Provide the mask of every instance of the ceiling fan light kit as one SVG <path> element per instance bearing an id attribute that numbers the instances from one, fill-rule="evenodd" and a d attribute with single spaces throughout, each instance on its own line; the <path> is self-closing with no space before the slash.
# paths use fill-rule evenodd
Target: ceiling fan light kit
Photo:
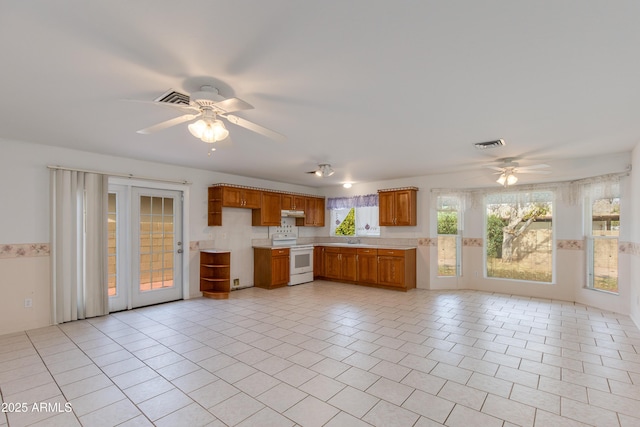
<path id="1" fill-rule="evenodd" d="M 504 171 L 499 177 L 496 182 L 503 186 L 507 187 L 511 185 L 514 185 L 518 180 L 517 176 L 515 175 L 513 171 Z"/>
<path id="2" fill-rule="evenodd" d="M 187 126 L 191 134 L 196 137 L 207 143 L 213 143 L 225 139 L 229 135 L 229 131 L 225 127 L 222 121 L 217 119 L 205 118 L 197 121 Z"/>
<path id="3" fill-rule="evenodd" d="M 550 166 L 546 164 L 538 164 L 524 167 L 520 167 L 519 163 L 515 161 L 515 158 L 505 158 L 503 159 L 499 159 L 500 163 L 497 165 L 485 165 L 485 167 L 498 171 L 499 177 L 496 181 L 497 183 L 506 187 L 516 184 L 518 180 L 517 174 L 523 173 L 528 174 L 549 174 L 552 172 L 539 170 L 549 168 Z"/>
<path id="4" fill-rule="evenodd" d="M 328 177 L 334 174 L 334 170 L 332 168 L 330 164 L 320 164 L 318 168 L 319 169 L 315 171 L 316 176 L 321 177 Z"/>

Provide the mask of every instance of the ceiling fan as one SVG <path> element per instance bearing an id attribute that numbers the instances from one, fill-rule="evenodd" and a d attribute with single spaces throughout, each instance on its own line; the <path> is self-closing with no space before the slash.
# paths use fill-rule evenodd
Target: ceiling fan
<path id="1" fill-rule="evenodd" d="M 307 173 L 310 174 L 314 174 L 319 177 L 328 177 L 334 174 L 334 171 L 330 164 L 319 164 L 317 169 L 312 171 L 308 171 Z"/>
<path id="2" fill-rule="evenodd" d="M 285 141 L 286 137 L 279 133 L 229 113 L 239 111 L 253 109 L 254 107 L 245 101 L 235 97 L 226 99 L 220 95 L 217 88 L 209 85 L 200 86 L 200 90 L 189 95 L 178 92 L 171 89 L 153 101 L 153 104 L 167 106 L 178 109 L 185 114 L 137 131 L 141 134 L 150 134 L 186 122 L 195 121 L 187 126 L 191 134 L 205 142 L 212 143 L 225 139 L 229 133 L 224 124 L 219 118 L 222 118 L 233 124 L 240 126 L 277 141 Z"/>
<path id="3" fill-rule="evenodd" d="M 483 165 L 490 169 L 496 170 L 495 174 L 500 175 L 496 181 L 496 182 L 506 187 L 513 185 L 519 180 L 516 174 L 524 174 L 528 173 L 535 174 L 550 174 L 550 171 L 540 170 L 551 167 L 546 164 L 539 164 L 522 167 L 521 168 L 515 158 L 510 157 L 508 158 L 498 159 L 498 165 Z"/>

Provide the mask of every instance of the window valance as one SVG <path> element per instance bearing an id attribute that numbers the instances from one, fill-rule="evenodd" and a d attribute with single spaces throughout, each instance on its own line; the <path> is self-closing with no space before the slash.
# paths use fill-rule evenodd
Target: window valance
<path id="1" fill-rule="evenodd" d="M 343 209 L 347 208 L 360 207 L 374 207 L 379 205 L 378 194 L 370 194 L 366 195 L 358 195 L 350 197 L 346 197 L 328 198 L 326 202 L 326 208 L 329 210 Z"/>

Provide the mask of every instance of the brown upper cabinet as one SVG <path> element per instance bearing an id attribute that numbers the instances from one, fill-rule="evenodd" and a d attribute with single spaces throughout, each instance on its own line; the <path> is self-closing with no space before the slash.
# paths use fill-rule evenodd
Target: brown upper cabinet
<path id="1" fill-rule="evenodd" d="M 308 197 L 310 198 L 306 198 L 305 216 L 304 221 L 304 226 L 310 226 L 323 227 L 325 224 L 325 210 L 324 199 L 322 198 Z"/>
<path id="2" fill-rule="evenodd" d="M 296 210 L 305 212 L 305 218 L 296 218 L 296 226 L 324 226 L 324 198 L 277 192 L 258 188 L 249 188 L 227 184 L 215 184 L 208 188 L 208 226 L 222 226 L 222 207 L 228 207 L 252 209 L 252 226 L 277 226 L 281 224 L 281 210 Z"/>
<path id="3" fill-rule="evenodd" d="M 295 210 L 304 211 L 306 207 L 305 202 L 307 198 L 303 196 L 288 194 L 281 194 L 281 209 L 286 210 Z"/>
<path id="4" fill-rule="evenodd" d="M 409 188 L 382 190 L 378 190 L 379 196 L 379 226 L 413 226 L 417 225 L 417 212 L 416 208 L 417 200 L 417 193 L 418 189 L 414 187 Z"/>
<path id="5" fill-rule="evenodd" d="M 260 208 L 261 198 L 261 191 L 257 190 L 232 187 L 223 187 L 223 207 L 235 207 L 255 209 Z"/>
<path id="6" fill-rule="evenodd" d="M 261 192 L 260 209 L 253 209 L 252 214 L 252 226 L 278 226 L 281 224 L 280 193 L 265 192 Z"/>

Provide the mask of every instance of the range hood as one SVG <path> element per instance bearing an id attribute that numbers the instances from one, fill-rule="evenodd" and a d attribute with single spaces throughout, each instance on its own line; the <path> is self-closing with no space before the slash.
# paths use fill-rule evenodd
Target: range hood
<path id="1" fill-rule="evenodd" d="M 281 217 L 303 218 L 305 217 L 305 215 L 304 211 L 298 210 L 282 210 L 281 213 Z"/>

